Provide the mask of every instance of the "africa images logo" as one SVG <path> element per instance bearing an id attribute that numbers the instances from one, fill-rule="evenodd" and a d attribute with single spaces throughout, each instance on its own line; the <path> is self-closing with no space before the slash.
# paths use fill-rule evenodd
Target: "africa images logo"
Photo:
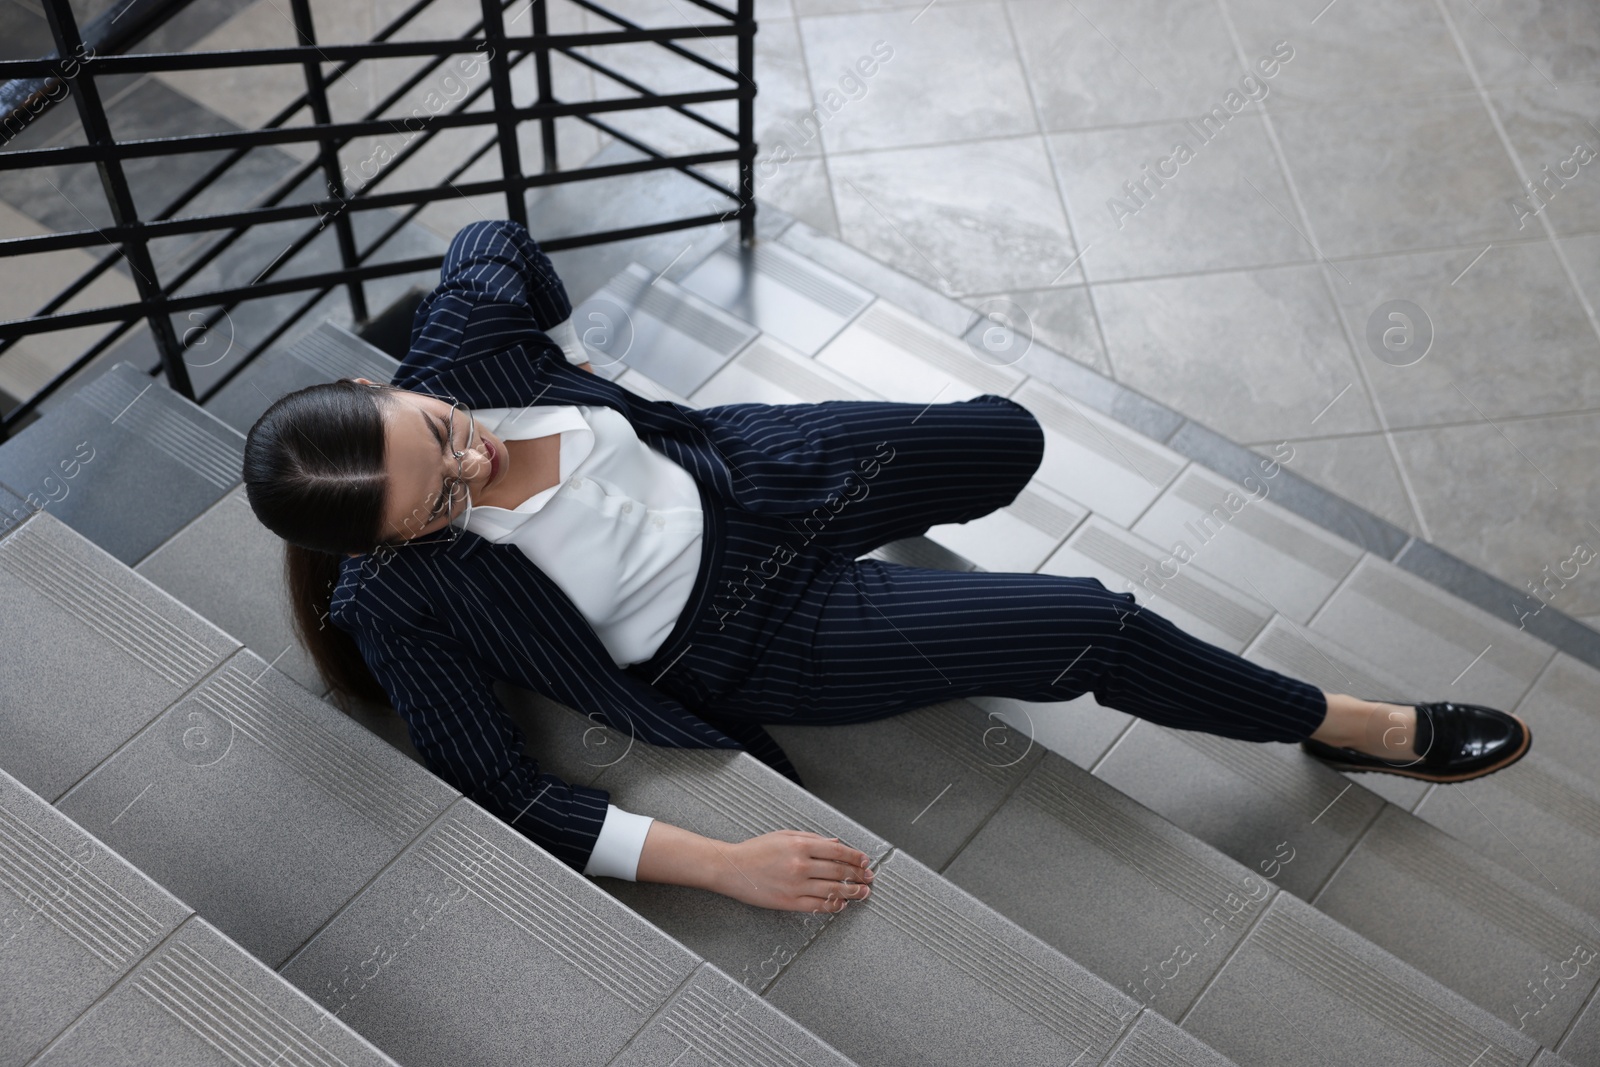
<path id="1" fill-rule="evenodd" d="M 872 43 L 871 54 L 858 57 L 852 70 L 846 69 L 836 88 L 830 87 L 822 95 L 821 103 L 798 123 L 786 119 L 789 130 L 797 137 L 798 143 L 793 145 L 787 140 L 781 140 L 758 164 L 758 172 L 763 179 L 769 179 L 785 164 L 795 158 L 797 151 L 820 136 L 822 127 L 850 101 L 863 99 L 868 90 L 867 81 L 894 56 L 894 49 L 885 41 L 879 40 Z"/>
<path id="2" fill-rule="evenodd" d="M 1241 79 L 1238 88 L 1231 89 L 1224 95 L 1222 103 L 1195 119 L 1185 119 L 1184 123 L 1198 137 L 1198 148 L 1191 148 L 1187 141 L 1176 141 L 1168 155 L 1142 165 L 1143 177 L 1124 182 L 1121 188 L 1127 199 L 1108 198 L 1107 207 L 1120 230 L 1127 220 L 1151 202 L 1159 190 L 1181 173 L 1181 168 L 1193 160 L 1202 148 L 1222 132 L 1230 120 L 1250 103 L 1264 100 L 1270 92 L 1266 80 L 1275 76 L 1295 55 L 1294 48 L 1284 39 L 1275 43 L 1271 53 L 1258 59 L 1255 68 L 1261 75 L 1247 74 Z"/>

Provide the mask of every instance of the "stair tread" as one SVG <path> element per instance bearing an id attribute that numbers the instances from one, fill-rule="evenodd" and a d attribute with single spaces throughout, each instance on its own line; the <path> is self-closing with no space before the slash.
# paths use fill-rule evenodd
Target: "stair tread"
<path id="1" fill-rule="evenodd" d="M 258 357 L 205 404 L 205 408 L 243 435 L 275 399 L 297 389 L 343 377 L 363 376 L 377 382 L 389 383 L 400 362 L 333 322 L 323 322 L 293 343 Z"/>
<path id="2" fill-rule="evenodd" d="M 230 642 L 230 655 L 216 655 L 195 688 L 161 693 L 165 710 L 122 723 L 52 808 L 38 801 L 61 827 L 96 827 L 103 841 L 117 845 L 126 877 L 159 890 L 182 911 L 165 932 L 192 912 L 168 892 L 178 890 L 206 916 L 194 950 L 227 971 L 274 966 L 319 1003 L 316 1010 L 296 991 L 300 1011 L 332 1012 L 408 1063 L 429 1052 L 440 1062 L 458 1062 L 461 1047 L 493 1048 L 520 1062 L 532 1033 L 550 1034 L 555 1061 L 602 1063 L 625 1046 L 678 1042 L 722 1058 L 760 1049 L 786 1063 L 849 1064 L 839 1052 L 501 821 L 251 652 Z M 45 1062 L 105 1062 L 106 1042 L 123 1033 L 186 1048 L 156 992 L 103 998 Z M 220 632 L 48 514 L 0 539 L 0 565 L 36 538 L 70 546 L 70 559 L 87 559 L 113 598 L 135 594 L 204 634 Z M 450 866 L 466 840 L 489 842 L 497 864 L 491 873 Z M 471 895 L 473 919 L 456 929 L 434 918 L 430 906 L 459 903 Z M 523 981 L 482 986 L 487 957 L 524 970 Z M 583 1028 L 550 1023 L 588 1017 L 612 1037 L 608 1047 Z M 424 929 L 450 931 L 422 954 L 410 940 Z M 7 744 L 0 756 L 9 770 L 30 755 L 26 746 Z M 472 1012 L 440 992 L 473 989 Z M 344 1063 L 384 1063 L 363 1040 L 364 1055 L 344 1056 Z M 46 609 L 27 607 L 31 626 L 48 631 Z M 40 691 L 38 675 L 17 680 L 16 692 Z M 617 1013 L 617 999 L 632 996 L 632 1021 Z M 411 973 L 389 957 L 407 944 Z M 588 1004 L 575 995 L 577 975 L 587 975 Z M 76 658 L 78 677 L 96 657 L 91 649 Z M 299 1042 L 302 1058 L 320 1063 L 318 1048 Z M 31 588 L 17 583 L 0 587 L 0 597 Z M 41 718 L 61 711 L 47 701 L 37 709 Z M 520 952 L 505 962 L 508 935 Z M 110 983 L 82 997 L 86 1008 Z M 530 953 L 524 934 L 548 951 Z M 40 1045 L 73 1019 L 65 1015 Z M 460 981 L 440 982 L 455 967 Z"/>
<path id="3" fill-rule="evenodd" d="M 387 746 L 248 650 L 240 650 L 71 788 L 56 805 L 190 903 L 264 962 L 276 967 L 455 798 L 458 793 L 403 754 Z"/>
<path id="4" fill-rule="evenodd" d="M 294 635 L 289 598 L 283 577 L 283 542 L 255 518 L 241 483 L 138 563 L 134 570 L 243 643 L 246 647 L 313 692 L 322 693 L 326 688 L 307 653 Z"/>
<path id="5" fill-rule="evenodd" d="M 142 1059 L 182 1057 L 184 1063 L 265 1065 L 291 1050 L 297 1063 L 374 1067 L 394 1063 L 207 922 L 184 903 L 5 771 L 0 770 L 0 884 L 22 902 L 8 909 L 5 944 L 7 965 L 0 974 L 8 1060 L 53 1065 L 125 1062 L 131 1048 L 143 1048 Z"/>
<path id="6" fill-rule="evenodd" d="M 634 262 L 574 308 L 572 319 L 590 355 L 589 361 L 597 373 L 606 374 L 614 368 L 633 369 L 680 396 L 690 395 L 750 343 L 759 331 L 717 305 Z"/>
<path id="7" fill-rule="evenodd" d="M 36 492 L 50 512 L 125 563 L 133 565 L 220 497 L 241 478 L 243 436 L 128 363 L 118 363 L 67 397 L 43 417 L 0 446 L 0 480 L 23 493 Z"/>
<path id="8" fill-rule="evenodd" d="M 46 510 L 0 538 L 0 642 L 8 652 L 0 660 L 0 692 L 6 693 L 8 712 L 0 722 L 0 747 L 5 753 L 5 769 L 52 801 L 239 647 L 225 632 L 181 606 Z"/>

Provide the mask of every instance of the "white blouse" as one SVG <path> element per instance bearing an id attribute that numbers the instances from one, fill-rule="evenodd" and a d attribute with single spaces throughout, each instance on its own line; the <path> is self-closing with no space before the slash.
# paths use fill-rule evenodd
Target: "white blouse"
<path id="1" fill-rule="evenodd" d="M 512 508 L 473 506 L 465 528 L 495 543 L 514 543 L 560 587 L 589 622 L 619 668 L 649 659 L 666 639 L 685 606 L 698 571 L 704 521 L 697 484 L 689 472 L 639 439 L 625 415 L 605 405 L 534 405 L 519 409 L 499 408 L 475 409 L 474 418 L 502 439 L 511 441 L 559 434 L 559 481 Z"/>
<path id="2" fill-rule="evenodd" d="M 475 419 L 504 441 L 559 435 L 559 481 L 511 509 L 474 505 L 465 528 L 494 543 L 513 543 L 573 600 L 619 668 L 649 659 L 667 638 L 686 605 L 699 569 L 704 521 L 697 484 L 689 472 L 639 439 L 625 415 L 605 405 L 532 405 L 521 409 L 497 408 L 473 409 Z M 584 874 L 636 880 L 637 864 L 652 819 L 610 805 Z M 588 359 L 569 321 L 548 332 L 575 366 Z"/>

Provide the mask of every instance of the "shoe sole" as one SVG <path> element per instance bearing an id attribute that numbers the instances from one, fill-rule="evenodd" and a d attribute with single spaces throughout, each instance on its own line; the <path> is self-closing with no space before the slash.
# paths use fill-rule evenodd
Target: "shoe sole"
<path id="1" fill-rule="evenodd" d="M 1521 725 L 1524 737 L 1524 741 L 1518 750 L 1492 766 L 1464 774 L 1452 775 L 1437 775 L 1413 771 L 1405 768 L 1391 768 L 1352 764 L 1314 757 L 1333 769 L 1354 773 L 1378 773 L 1389 774 L 1438 783 L 1448 783 L 1474 780 L 1508 767 L 1522 758 L 1531 746 L 1531 730 L 1518 715 L 1507 713 Z"/>

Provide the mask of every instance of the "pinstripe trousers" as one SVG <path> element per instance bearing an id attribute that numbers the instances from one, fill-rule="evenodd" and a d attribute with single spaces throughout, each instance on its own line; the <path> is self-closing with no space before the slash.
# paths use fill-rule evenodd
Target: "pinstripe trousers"
<path id="1" fill-rule="evenodd" d="M 966 521 L 1013 500 L 1038 463 L 1019 464 L 1014 409 L 1000 422 L 995 404 L 1013 404 L 992 396 L 936 405 L 854 402 L 850 419 L 877 443 L 876 461 L 864 462 L 860 485 L 843 489 L 837 509 L 803 516 L 761 515 L 713 501 L 700 577 L 674 630 L 651 659 L 629 667 L 630 672 L 676 697 L 709 721 L 818 725 L 870 721 L 958 697 L 993 695 L 1029 701 L 1064 701 L 1091 692 L 1101 704 L 1163 725 L 1253 741 L 1299 742 L 1320 726 L 1327 708 L 1323 691 L 1192 636 L 1127 593 L 1112 592 L 1096 579 L 1033 573 L 943 571 L 857 557 L 891 541 L 923 533 L 935 524 Z"/>

